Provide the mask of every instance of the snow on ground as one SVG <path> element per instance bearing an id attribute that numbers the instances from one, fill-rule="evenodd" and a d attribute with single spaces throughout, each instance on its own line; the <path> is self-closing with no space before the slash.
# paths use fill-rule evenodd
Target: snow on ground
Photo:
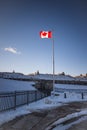
<path id="1" fill-rule="evenodd" d="M 53 105 L 55 104 L 45 104 L 45 99 L 47 98 L 40 100 L 36 102 L 30 103 L 29 105 L 25 105 L 16 109 L 17 110 L 12 110 L 4 112 L 1 112 L 0 115 L 0 125 L 13 119 L 18 116 L 24 115 L 30 113 L 34 111 L 39 111 L 41 109 L 52 109 L 50 108 L 55 107 L 61 105 L 60 103 L 58 104 Z"/>
<path id="2" fill-rule="evenodd" d="M 34 75 L 33 78 L 36 79 L 34 78 L 39 79 L 52 80 L 53 80 L 53 75 L 51 74 L 37 74 L 39 75 Z M 74 80 L 76 79 L 68 75 L 54 75 L 55 80 Z"/>
<path id="3" fill-rule="evenodd" d="M 9 72 L 0 72 L 0 78 L 10 78 L 23 79 L 42 79 L 49 80 L 53 80 L 53 75 L 51 74 L 44 74 L 38 73 L 40 74 L 35 73 L 37 74 L 34 73 L 29 75 L 25 75 L 21 73 Z M 65 75 L 61 73 L 59 74 L 54 75 L 55 80 L 64 80 L 77 81 L 84 81 L 85 82 L 86 81 L 87 83 L 87 76 L 77 77 L 73 77 L 69 75 Z"/>
<path id="4" fill-rule="evenodd" d="M 85 101 L 87 99 L 83 99 L 83 100 L 82 99 L 75 96 L 72 97 L 74 98 L 70 98 L 70 97 L 65 99 L 62 93 L 60 93 L 60 96 L 58 96 L 52 97 L 54 96 L 47 97 L 43 99 L 36 102 L 31 103 L 28 105 L 23 106 L 16 109 L 17 110 L 12 110 L 4 112 L 1 112 L 0 115 L 0 125 L 3 123 L 8 122 L 8 121 L 13 119 L 18 116 L 30 113 L 34 111 L 44 110 L 45 109 L 50 109 L 58 106 L 65 105 L 63 104 L 70 102 L 75 101 L 79 102 L 77 101 Z M 87 113 L 87 112 L 85 109 L 86 113 Z"/>
<path id="5" fill-rule="evenodd" d="M 51 109 L 51 108 L 63 105 L 66 103 L 74 101 L 87 101 L 87 95 L 84 96 L 84 99 L 82 99 L 82 97 L 80 93 L 74 93 L 76 92 L 71 93 L 67 92 L 66 98 L 64 98 L 64 93 L 59 93 L 59 96 L 51 96 L 43 99 L 36 102 L 31 103 L 28 105 L 23 106 L 16 109 L 17 110 L 12 110 L 4 112 L 1 112 L 0 115 L 0 126 L 1 124 L 13 119 L 18 116 L 30 113 L 34 111 L 38 111 L 42 109 Z M 31 86 L 33 85 L 31 84 L 34 84 L 34 82 L 17 81 L 16 80 L 0 79 L 0 92 L 3 91 L 7 92 L 8 91 L 29 90 L 35 90 L 35 88 Z M 69 88 L 73 89 L 71 88 L 78 89 L 87 89 L 87 86 L 82 86 L 81 88 L 81 85 L 66 85 L 56 84 L 54 85 L 58 88 L 66 88 L 71 89 Z M 83 113 L 87 114 L 87 110 L 82 110 L 82 115 Z M 78 113 L 74 113 L 74 115 L 72 116 L 74 116 L 78 115 Z M 69 118 L 73 117 L 71 116 L 73 115 L 69 115 L 68 119 Z M 58 130 L 62 130 L 63 127 L 60 127 L 62 128 Z M 60 120 L 66 120 L 64 119 L 66 118 L 62 119 Z M 81 114 L 80 112 L 79 114 Z"/>
<path id="6" fill-rule="evenodd" d="M 30 113 L 30 111 L 27 111 L 27 107 L 25 106 L 21 107 L 20 107 L 15 110 L 5 111 L 7 112 L 1 112 L 0 115 L 0 125 L 13 119 L 19 116 L 24 115 Z"/>
<path id="7" fill-rule="evenodd" d="M 66 84 L 55 84 L 55 88 L 56 88 L 60 89 L 58 88 L 65 89 L 86 89 L 87 91 L 87 85 L 78 85 Z"/>
<path id="8" fill-rule="evenodd" d="M 36 83 L 32 82 L 20 81 L 14 80 L 4 79 L 0 78 L 0 92 L 5 91 L 3 92 L 12 91 L 20 91 L 25 90 L 23 91 L 30 90 L 35 90 L 35 89 L 32 85 Z"/>
<path id="9" fill-rule="evenodd" d="M 86 110 L 82 110 L 82 111 L 71 114 L 66 116 L 67 117 L 62 118 L 52 124 L 56 126 L 53 130 L 66 130 L 70 128 L 71 126 L 79 123 L 85 120 L 87 120 L 87 116 L 83 116 L 85 115 L 87 115 L 87 108 Z M 69 120 L 76 117 L 80 117 L 78 116 L 82 116 L 81 118 L 76 121 L 73 122 L 66 125 L 63 125 L 62 123 L 68 120 L 69 118 Z M 59 125 L 58 126 L 58 124 L 59 124 Z"/>
<path id="10" fill-rule="evenodd" d="M 1 77 L 6 78 L 14 78 L 18 79 L 16 78 L 21 79 L 40 79 L 49 80 L 53 80 L 53 75 L 51 74 L 40 74 L 42 73 L 38 74 L 26 75 L 19 73 L 14 73 L 16 72 L 11 73 L 7 72 L 0 72 L 0 77 L 3 78 Z M 59 75 L 54 75 L 55 80 L 74 80 L 79 78 L 75 78 L 71 76 L 67 75 L 57 74 Z M 87 79 L 86 78 L 86 80 L 87 80 Z"/>

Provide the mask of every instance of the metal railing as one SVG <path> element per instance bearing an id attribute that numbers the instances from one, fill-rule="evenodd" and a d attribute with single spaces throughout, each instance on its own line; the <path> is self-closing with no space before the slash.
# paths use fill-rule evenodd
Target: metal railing
<path id="1" fill-rule="evenodd" d="M 48 94 L 47 93 L 43 93 L 39 91 L 16 91 L 14 92 L 3 92 L 1 93 L 0 91 L 0 112 L 3 111 L 11 109 L 15 109 L 19 106 L 21 106 L 27 104 L 27 105 L 32 102 L 36 101 L 48 96 Z"/>

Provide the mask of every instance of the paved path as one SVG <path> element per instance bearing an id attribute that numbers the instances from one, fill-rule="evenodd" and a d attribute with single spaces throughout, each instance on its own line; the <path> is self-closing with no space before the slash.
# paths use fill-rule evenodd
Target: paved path
<path id="1" fill-rule="evenodd" d="M 67 130 L 87 130 L 87 120 L 86 120 L 84 121 L 83 121 L 75 125 L 74 125 Z"/>
<path id="2" fill-rule="evenodd" d="M 56 109 L 52 109 L 48 111 L 49 110 L 38 111 L 40 112 L 34 112 L 30 114 L 19 117 L 17 117 L 17 118 L 13 120 L 8 122 L 8 123 L 3 124 L 0 128 L 0 130 L 44 130 L 51 124 L 55 121 L 66 116 L 67 115 L 75 112 L 79 112 L 81 110 L 79 109 L 86 108 L 87 108 L 87 102 L 75 102 L 73 103 L 67 104 L 63 106 L 55 108 Z"/>

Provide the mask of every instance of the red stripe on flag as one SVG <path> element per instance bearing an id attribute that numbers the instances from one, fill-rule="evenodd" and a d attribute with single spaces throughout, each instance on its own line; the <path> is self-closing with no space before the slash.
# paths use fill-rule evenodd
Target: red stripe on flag
<path id="1" fill-rule="evenodd" d="M 52 38 L 52 32 L 50 30 L 48 33 L 48 38 Z"/>
<path id="2" fill-rule="evenodd" d="M 42 31 L 40 31 L 40 36 L 41 38 Z"/>

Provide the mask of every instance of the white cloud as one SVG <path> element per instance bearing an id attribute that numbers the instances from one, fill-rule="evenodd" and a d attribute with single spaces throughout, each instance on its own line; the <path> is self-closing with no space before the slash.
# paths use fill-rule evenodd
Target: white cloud
<path id="1" fill-rule="evenodd" d="M 4 48 L 4 50 L 15 54 L 21 54 L 21 52 L 18 52 L 16 48 L 8 47 L 9 48 Z"/>

